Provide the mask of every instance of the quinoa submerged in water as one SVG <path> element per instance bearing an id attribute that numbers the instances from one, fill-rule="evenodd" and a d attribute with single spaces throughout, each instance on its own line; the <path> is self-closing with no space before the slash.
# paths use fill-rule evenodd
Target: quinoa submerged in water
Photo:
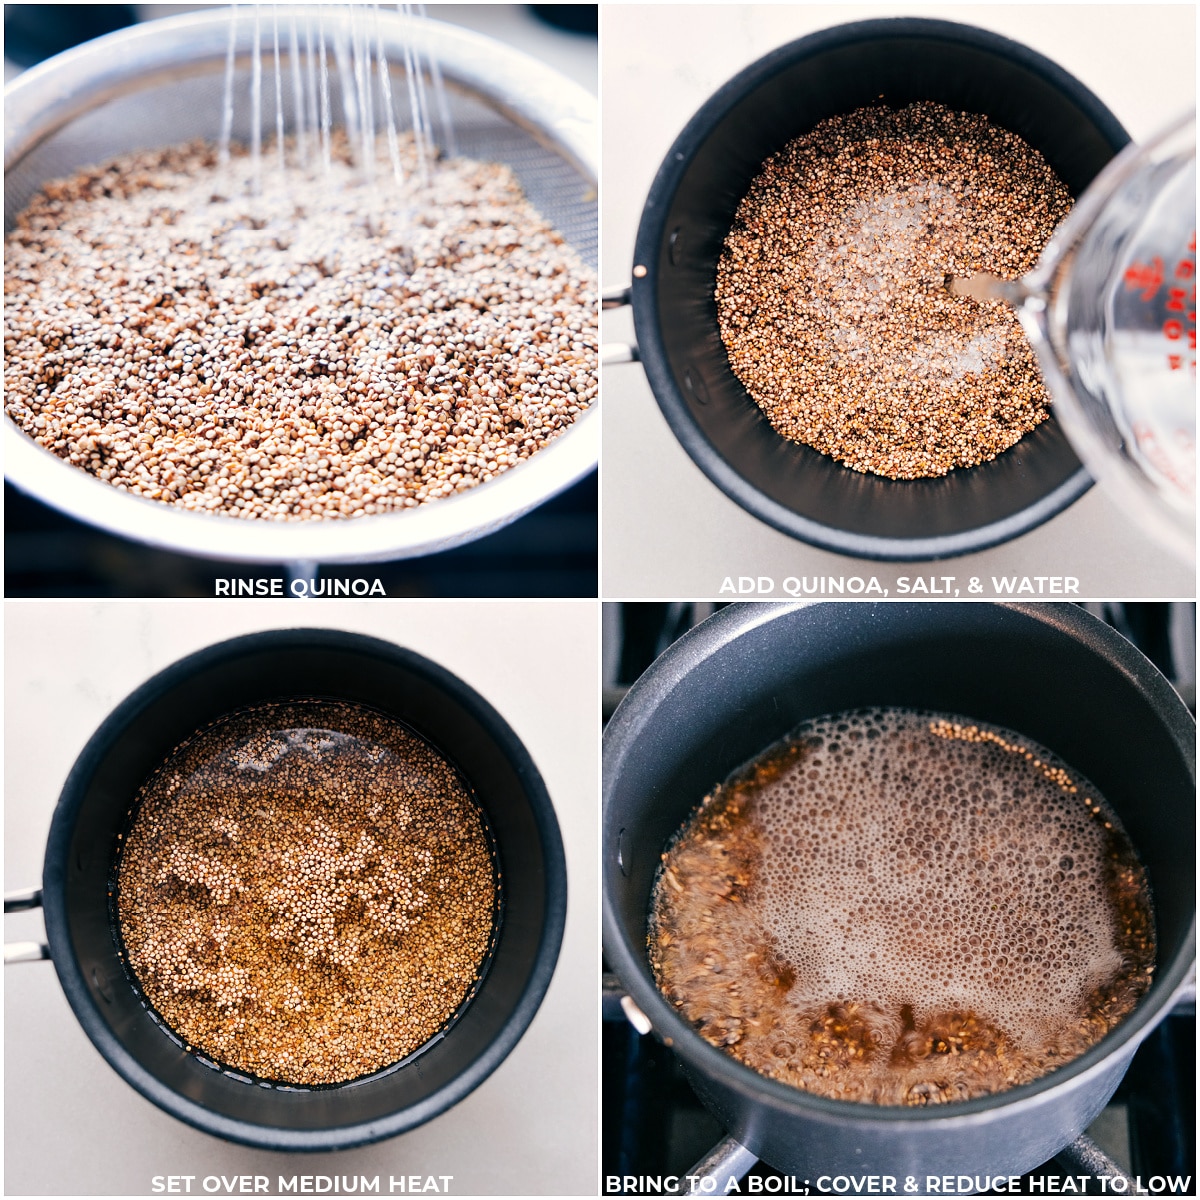
<path id="1" fill-rule="evenodd" d="M 590 406 L 597 394 L 597 308 L 595 275 L 527 201 L 511 168 L 463 159 L 440 160 L 424 183 L 412 138 L 400 139 L 406 179 L 365 185 L 349 161 L 347 142 L 336 136 L 331 171 L 266 171 L 262 195 L 254 195 L 254 166 L 243 152 L 221 168 L 215 147 L 200 143 L 129 155 L 42 188 L 6 239 L 5 299 L 6 412 L 37 443 L 119 489 L 194 511 L 279 520 L 356 517 L 410 508 L 490 481 L 544 448 Z"/>
<path id="2" fill-rule="evenodd" d="M 1000 301 L 977 302 L 948 294 L 946 276 L 968 277 L 983 271 L 1012 280 L 1028 272 L 1071 205 L 1069 193 L 1040 154 L 1015 135 L 978 116 L 924 101 L 898 110 L 873 106 L 823 121 L 768 160 L 739 206 L 718 265 L 716 299 L 721 333 L 733 370 L 780 435 L 808 445 L 852 469 L 900 480 L 936 476 L 991 460 L 1047 418 L 1049 397 L 1015 313 Z"/>
<path id="3" fill-rule="evenodd" d="M 483 816 L 454 769 L 427 743 L 382 714 L 349 704 L 313 701 L 259 707 L 217 722 L 175 751 L 142 788 L 117 866 L 117 913 L 128 965 L 150 1003 L 191 1049 L 260 1078 L 297 1085 L 335 1084 L 376 1071 L 409 1056 L 446 1025 L 477 985 L 494 935 L 499 887 Z"/>
<path id="4" fill-rule="evenodd" d="M 1156 952 L 1153 914 L 1146 875 L 1116 817 L 1087 781 L 1027 738 L 956 717 L 899 709 L 869 709 L 814 719 L 733 776 L 706 798 L 664 853 L 653 896 L 648 952 L 658 987 L 701 1037 L 765 1076 L 832 1099 L 909 1106 L 959 1102 L 1029 1082 L 1075 1058 L 1123 1021 L 1152 983 Z"/>

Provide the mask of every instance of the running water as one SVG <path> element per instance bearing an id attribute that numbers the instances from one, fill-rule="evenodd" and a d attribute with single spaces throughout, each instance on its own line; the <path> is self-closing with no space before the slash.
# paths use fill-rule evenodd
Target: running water
<path id="1" fill-rule="evenodd" d="M 282 80 L 278 15 L 278 7 L 272 6 L 275 92 L 275 119 L 277 151 L 281 173 L 286 169 Z"/>
<path id="2" fill-rule="evenodd" d="M 305 98 L 307 126 L 319 145 L 320 141 L 320 124 L 318 78 L 316 52 L 314 47 L 312 14 L 308 13 L 305 24 L 306 68 L 308 89 Z M 304 165 L 308 165 L 307 158 Z"/>
<path id="3" fill-rule="evenodd" d="M 428 134 L 424 106 L 425 95 L 424 80 L 417 66 L 417 52 L 411 38 L 405 38 L 404 43 L 405 72 L 412 120 L 412 128 L 422 181 L 429 182 L 429 159 L 431 155 L 431 140 Z M 410 5 L 402 4 L 397 6 L 402 16 L 410 23 L 413 19 Z"/>
<path id="4" fill-rule="evenodd" d="M 396 122 L 392 96 L 390 72 L 388 68 L 379 14 L 379 4 L 372 4 L 377 46 L 377 59 L 387 132 L 387 143 L 395 181 L 399 184 L 403 179 L 403 170 L 400 158 Z"/>
<path id="5" fill-rule="evenodd" d="M 355 153 L 360 131 L 360 117 L 350 42 L 344 22 L 336 21 L 333 26 L 332 42 L 336 66 L 346 133 L 351 149 L 351 154 Z M 350 6 L 349 21 L 353 21 L 352 5 Z"/>
<path id="6" fill-rule="evenodd" d="M 220 165 L 226 165 L 229 161 L 234 108 L 233 91 L 237 20 L 238 16 L 236 2 L 231 6 L 226 58 L 222 118 L 219 142 L 218 160 Z"/>
<path id="7" fill-rule="evenodd" d="M 251 153 L 253 186 L 255 195 L 261 195 L 262 191 L 262 65 L 260 11 L 261 5 L 256 4 L 254 11 L 254 29 L 252 59 L 251 98 Z"/>
<path id="8" fill-rule="evenodd" d="M 447 91 L 437 56 L 431 55 L 428 60 L 429 71 L 441 127 L 441 140 L 442 148 L 449 157 L 457 157 L 457 149 L 449 107 Z M 428 16 L 426 4 L 416 4 L 416 15 L 421 20 L 426 20 Z"/>
<path id="9" fill-rule="evenodd" d="M 415 89 L 416 101 L 413 114 L 414 124 L 419 123 L 425 143 L 429 148 L 434 144 L 432 123 L 430 118 L 428 94 L 425 85 L 425 73 L 422 61 L 421 48 L 414 39 L 412 44 L 413 70 L 412 76 Z M 402 5 L 406 18 L 414 23 L 417 19 L 416 11 L 417 5 Z"/>
<path id="10" fill-rule="evenodd" d="M 331 170 L 331 151 L 332 121 L 330 101 L 328 64 L 324 25 L 324 10 L 319 8 L 318 25 L 318 35 L 320 74 L 320 121 L 322 161 L 325 174 L 328 176 Z"/>
<path id="11" fill-rule="evenodd" d="M 377 3 L 309 6 L 304 14 L 289 11 L 285 43 L 277 7 L 272 6 L 270 47 L 274 82 L 274 147 L 281 173 L 288 168 L 288 113 L 285 108 L 285 73 L 290 76 L 290 107 L 295 163 L 305 169 L 313 165 L 318 152 L 326 176 L 332 170 L 335 97 L 330 92 L 335 85 L 350 153 L 366 184 L 375 184 L 379 142 L 386 141 L 392 176 L 398 183 L 404 179 L 398 132 L 402 125 L 388 60 L 384 24 Z M 427 183 L 440 152 L 454 157 L 457 151 L 446 84 L 437 58 L 425 48 L 420 33 L 429 17 L 425 4 L 397 4 L 396 9 L 408 28 L 401 39 L 405 96 L 420 178 Z M 253 7 L 253 35 L 250 50 L 250 147 L 251 187 L 255 195 L 263 192 L 263 39 L 265 32 L 261 3 Z M 233 137 L 239 11 L 237 3 L 231 6 L 218 151 L 219 163 L 229 164 Z"/>
<path id="12" fill-rule="evenodd" d="M 351 51 L 353 59 L 354 80 L 360 123 L 360 136 L 361 144 L 360 165 L 369 186 L 374 184 L 375 142 L 372 75 L 370 42 L 359 18 L 359 5 L 351 6 Z"/>
<path id="13" fill-rule="evenodd" d="M 296 126 L 296 151 L 299 163 L 307 168 L 309 160 L 307 138 L 307 112 L 303 81 L 298 29 L 296 17 L 293 12 L 289 19 L 289 61 L 292 86 L 293 104 Z"/>
<path id="14" fill-rule="evenodd" d="M 952 295 L 971 299 L 978 302 L 1001 301 L 1019 309 L 1030 294 L 1028 288 L 1020 281 L 1007 280 L 985 272 L 981 272 L 969 277 L 946 276 L 945 288 Z"/>

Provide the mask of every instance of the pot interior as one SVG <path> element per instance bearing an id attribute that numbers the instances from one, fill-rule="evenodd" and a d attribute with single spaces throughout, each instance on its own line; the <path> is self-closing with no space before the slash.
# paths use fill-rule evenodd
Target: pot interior
<path id="1" fill-rule="evenodd" d="M 784 531 L 836 550 L 877 558 L 931 557 L 979 549 L 1037 525 L 1078 497 L 1091 482 L 1053 417 L 992 461 L 936 479 L 897 481 L 855 472 L 776 433 L 734 374 L 721 339 L 714 296 L 717 261 L 738 205 L 765 159 L 827 117 L 882 102 L 895 108 L 922 99 L 987 116 L 1040 150 L 1076 198 L 1129 138 L 1100 100 L 1048 61 L 1012 42 L 971 28 L 942 22 L 891 20 L 845 26 L 811 36 L 765 57 L 726 85 L 689 124 L 658 174 L 639 233 L 635 261 L 652 267 L 646 278 L 633 284 L 640 345 L 657 398 L 674 431 L 698 465 L 737 502 Z"/>
<path id="2" fill-rule="evenodd" d="M 663 847 L 712 787 L 807 718 L 869 705 L 924 708 L 995 724 L 1037 740 L 1091 780 L 1116 810 L 1148 872 L 1159 939 L 1157 980 L 1139 1007 L 1100 1048 L 1140 1022 L 1140 1012 L 1161 1007 L 1185 976 L 1194 951 L 1195 875 L 1194 724 L 1184 705 L 1146 659 L 1101 623 L 1068 606 L 1037 606 L 1035 612 L 980 605 L 829 604 L 756 616 L 751 605 L 724 611 L 676 644 L 635 687 L 611 723 L 605 752 L 604 877 L 609 938 L 616 932 L 620 946 L 608 948 L 615 967 L 634 974 L 622 981 L 659 1028 L 671 1009 L 657 993 L 646 958 L 646 932 L 653 883 Z M 796 1109 L 808 1103 L 804 1092 L 794 1092 Z"/>
<path id="3" fill-rule="evenodd" d="M 89 743 L 66 784 L 48 846 L 45 882 L 48 927 L 54 960 L 76 1013 L 105 1057 L 141 1091 L 176 1115 L 224 1136 L 279 1148 L 328 1148 L 389 1135 L 434 1116 L 481 1082 L 516 1043 L 544 994 L 557 953 L 565 908 L 565 880 L 557 825 L 536 769 L 501 718 L 458 680 L 420 657 L 373 640 L 318 630 L 246 637 L 205 651 L 159 675 L 120 707 Z M 370 706 L 406 723 L 441 751 L 466 779 L 494 835 L 504 910 L 487 974 L 456 1020 L 399 1067 L 340 1085 L 307 1090 L 265 1085 L 207 1065 L 166 1033 L 127 979 L 110 924 L 106 891 L 120 834 L 140 785 L 180 742 L 215 719 L 248 705 L 300 697 L 336 699 Z"/>

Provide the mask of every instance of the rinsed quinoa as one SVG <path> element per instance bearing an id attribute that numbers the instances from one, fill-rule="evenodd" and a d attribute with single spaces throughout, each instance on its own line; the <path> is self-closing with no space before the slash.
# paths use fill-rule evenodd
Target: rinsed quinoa
<path id="1" fill-rule="evenodd" d="M 123 490 L 188 509 L 239 517 L 297 520 L 391 512 L 466 490 L 506 472 L 569 428 L 597 395 L 597 308 L 595 275 L 525 198 L 510 168 L 460 159 L 441 161 L 423 183 L 411 137 L 400 146 L 407 181 L 363 184 L 337 139 L 331 171 L 267 170 L 261 195 L 253 194 L 254 169 L 244 151 L 220 168 L 215 147 L 201 143 L 129 155 L 42 188 L 6 239 L 5 296 L 6 410 L 15 423 L 54 454 Z"/>
<path id="2" fill-rule="evenodd" d="M 984 271 L 1012 280 L 1028 272 L 1072 203 L 1069 193 L 1040 154 L 1018 137 L 981 117 L 924 101 L 899 109 L 869 107 L 824 121 L 768 160 L 739 207 L 719 263 L 716 290 L 720 329 L 734 371 L 780 435 L 811 446 L 854 470 L 900 480 L 939 475 L 992 459 L 1048 417 L 1049 396 L 1015 314 L 999 301 L 982 303 L 949 295 L 944 280 Z"/>
<path id="3" fill-rule="evenodd" d="M 298 702 L 252 709 L 208 727 L 175 752 L 150 778 L 139 797 L 118 863 L 117 911 L 128 964 L 148 1000 L 189 1047 L 224 1064 L 269 1080 L 300 1085 L 335 1084 L 381 1069 L 411 1054 L 442 1028 L 475 987 L 492 938 L 498 891 L 491 850 L 480 811 L 453 768 L 430 745 L 380 713 L 334 702 Z"/>

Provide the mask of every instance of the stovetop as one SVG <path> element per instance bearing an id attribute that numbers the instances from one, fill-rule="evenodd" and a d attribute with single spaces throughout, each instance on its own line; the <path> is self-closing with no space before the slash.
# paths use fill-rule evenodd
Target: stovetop
<path id="1" fill-rule="evenodd" d="M 632 1190 L 612 1178 L 636 1177 L 641 1194 L 675 1194 L 687 1191 L 686 1176 L 727 1137 L 726 1132 L 695 1096 L 672 1052 L 651 1036 L 637 1035 L 620 1007 L 620 982 L 606 971 L 602 1044 L 602 1194 L 627 1194 Z M 1120 1087 L 1086 1134 L 1112 1166 L 1099 1166 L 1101 1173 L 1119 1170 L 1141 1179 L 1148 1190 L 1154 1177 L 1187 1179 L 1183 1194 L 1195 1194 L 1196 1023 L 1194 997 L 1177 1007 L 1140 1046 Z M 721 605 L 647 604 L 606 605 L 604 617 L 605 718 L 609 717 L 630 684 L 675 640 Z M 1140 648 L 1170 680 L 1195 711 L 1195 606 L 1190 604 L 1105 604 L 1085 605 Z M 1022 1177 L 1020 1193 L 989 1191 L 984 1195 L 1100 1194 L 1094 1160 L 1090 1168 L 1080 1158 L 1087 1147 L 1077 1145 Z M 784 1176 L 762 1161 L 754 1164 L 739 1182 L 741 1195 L 787 1195 L 803 1190 L 806 1181 Z M 822 1191 L 810 1180 L 806 1195 L 845 1194 Z"/>

